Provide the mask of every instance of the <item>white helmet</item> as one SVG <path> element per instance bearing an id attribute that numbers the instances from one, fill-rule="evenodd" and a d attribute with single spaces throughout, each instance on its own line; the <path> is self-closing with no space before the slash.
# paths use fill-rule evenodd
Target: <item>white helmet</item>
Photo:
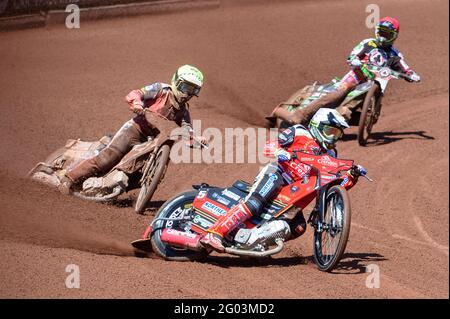
<path id="1" fill-rule="evenodd" d="M 339 112 L 334 109 L 326 108 L 320 108 L 316 113 L 311 120 L 309 124 L 309 128 L 311 133 L 316 140 L 323 148 L 327 149 L 331 149 L 335 148 L 335 144 L 338 139 L 342 137 L 344 129 L 349 127 L 349 126 L 344 118 Z"/>
<path id="2" fill-rule="evenodd" d="M 172 89 L 177 97 L 178 99 L 186 100 L 190 98 L 195 95 L 196 97 L 199 94 L 203 84 L 203 76 L 202 72 L 195 67 L 188 65 L 183 65 L 176 71 L 172 78 Z"/>

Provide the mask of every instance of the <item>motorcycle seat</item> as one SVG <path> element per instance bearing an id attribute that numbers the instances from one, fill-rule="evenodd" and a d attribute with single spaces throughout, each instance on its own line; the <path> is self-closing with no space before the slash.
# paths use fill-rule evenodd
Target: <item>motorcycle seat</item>
<path id="1" fill-rule="evenodd" d="M 249 194 L 251 185 L 250 184 L 246 182 L 241 180 L 237 180 L 233 185 L 233 187 L 237 188 L 237 189 L 242 191 Z"/>

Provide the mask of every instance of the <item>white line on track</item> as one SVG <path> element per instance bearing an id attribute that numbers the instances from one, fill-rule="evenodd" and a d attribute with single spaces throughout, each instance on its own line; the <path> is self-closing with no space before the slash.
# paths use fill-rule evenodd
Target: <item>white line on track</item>
<path id="1" fill-rule="evenodd" d="M 425 232 L 421 223 L 418 219 L 419 218 L 414 218 L 414 220 L 417 226 L 424 237 L 426 241 L 426 242 L 413 239 L 402 235 L 396 234 L 392 234 L 391 237 L 407 241 L 414 243 L 433 247 L 438 249 L 444 253 L 444 254 L 449 255 L 449 247 L 441 245 L 436 242 Z M 380 234 L 383 232 L 355 223 L 353 221 L 351 225 L 361 229 L 367 230 L 378 234 Z"/>
<path id="2" fill-rule="evenodd" d="M 447 256 L 448 254 L 449 247 L 447 246 L 442 245 L 433 240 L 429 235 L 424 229 L 423 225 L 420 220 L 417 216 L 414 216 L 413 218 L 416 225 L 422 235 L 426 241 L 435 247 L 442 250 L 446 251 Z"/>

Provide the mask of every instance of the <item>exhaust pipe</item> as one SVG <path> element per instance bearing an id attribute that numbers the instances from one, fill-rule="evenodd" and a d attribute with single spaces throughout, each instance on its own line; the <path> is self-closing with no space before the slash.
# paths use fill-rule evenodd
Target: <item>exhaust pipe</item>
<path id="1" fill-rule="evenodd" d="M 255 251 L 251 251 L 233 248 L 229 248 L 229 247 L 225 248 L 225 252 L 231 254 L 240 256 L 257 257 L 266 257 L 272 255 L 273 255 L 282 251 L 284 247 L 284 243 L 283 239 L 279 238 L 275 240 L 277 247 L 274 248 L 266 251 L 261 252 Z"/>
<path id="2" fill-rule="evenodd" d="M 160 237 L 161 241 L 165 243 L 176 247 L 198 251 L 200 251 L 204 249 L 202 245 L 199 242 L 201 235 L 176 230 L 168 228 L 163 229 Z M 257 257 L 264 257 L 276 254 L 283 250 L 284 246 L 284 241 L 278 237 L 275 241 L 277 246 L 274 248 L 263 252 L 251 251 L 233 248 L 226 247 L 224 252 L 231 254 L 240 256 Z"/>
<path id="3" fill-rule="evenodd" d="M 162 230 L 160 237 L 162 242 L 176 247 L 199 251 L 203 249 L 203 246 L 199 242 L 201 235 L 197 234 L 180 231 L 174 229 L 166 228 Z"/>

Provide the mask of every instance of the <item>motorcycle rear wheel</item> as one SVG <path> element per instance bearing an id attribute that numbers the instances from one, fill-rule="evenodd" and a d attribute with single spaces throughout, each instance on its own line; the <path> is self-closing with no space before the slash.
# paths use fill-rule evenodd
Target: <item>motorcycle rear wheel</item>
<path id="1" fill-rule="evenodd" d="M 381 90 L 379 84 L 375 83 L 369 90 L 366 95 L 363 104 L 359 123 L 358 132 L 358 142 L 360 146 L 365 146 L 367 143 L 367 141 L 370 136 L 375 120 L 377 105 L 379 103 L 380 95 Z"/>
<path id="2" fill-rule="evenodd" d="M 203 260 L 208 254 L 207 250 L 197 251 L 174 247 L 161 241 L 161 236 L 163 228 L 171 228 L 176 230 L 185 231 L 182 227 L 183 225 L 178 221 L 159 220 L 154 223 L 151 238 L 151 242 L 153 250 L 157 255 L 167 260 L 176 261 L 184 261 Z M 184 193 L 180 194 L 169 200 L 161 207 L 155 218 L 175 218 L 179 216 L 183 210 L 191 208 L 193 202 L 198 194 L 198 191 L 189 191 Z"/>
<path id="3" fill-rule="evenodd" d="M 168 165 L 169 158 L 170 152 L 170 145 L 162 145 L 159 149 L 152 164 L 150 164 L 154 166 L 148 170 L 147 176 L 144 177 L 138 197 L 136 202 L 135 209 L 136 213 L 140 213 L 144 211 L 147 204 L 149 202 L 157 188 L 158 185 L 163 177 Z"/>
<path id="4" fill-rule="evenodd" d="M 347 191 L 341 185 L 335 185 L 328 190 L 325 198 L 325 211 L 323 223 L 323 230 L 320 232 L 316 229 L 314 233 L 313 247 L 314 255 L 314 260 L 316 264 L 321 271 L 330 272 L 334 269 L 339 262 L 345 250 L 350 232 L 351 218 L 351 210 L 349 197 Z"/>

